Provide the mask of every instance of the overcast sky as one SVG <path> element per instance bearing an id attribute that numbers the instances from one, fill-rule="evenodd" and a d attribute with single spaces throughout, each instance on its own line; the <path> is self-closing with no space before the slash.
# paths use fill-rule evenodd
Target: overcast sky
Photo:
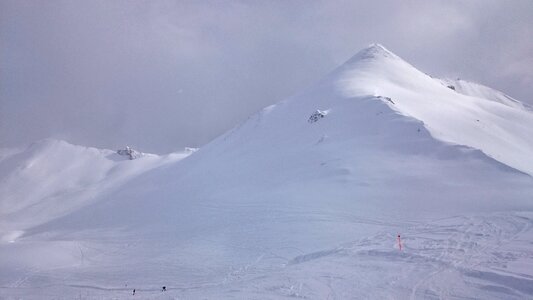
<path id="1" fill-rule="evenodd" d="M 371 42 L 379 42 L 421 70 L 432 75 L 464 78 L 499 89 L 521 101 L 533 104 L 533 0 L 405 1 L 165 1 L 42 1 L 0 0 L 0 147 L 22 145 L 47 137 L 64 139 L 72 143 L 114 149 L 128 144 L 146 152 L 164 153 L 179 150 L 186 146 L 199 147 L 234 126 L 259 109 L 288 97 L 316 81 Z"/>

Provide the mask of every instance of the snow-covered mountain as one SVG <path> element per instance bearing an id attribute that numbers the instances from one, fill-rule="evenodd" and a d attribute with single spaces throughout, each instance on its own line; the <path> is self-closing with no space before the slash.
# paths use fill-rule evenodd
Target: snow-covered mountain
<path id="1" fill-rule="evenodd" d="M 380 45 L 370 45 L 315 85 L 284 101 L 266 108 L 185 159 L 152 157 L 116 162 L 105 152 L 57 143 L 73 152 L 71 160 L 53 159 L 55 151 L 11 153 L 0 161 L 2 176 L 2 199 L 22 199 L 23 205 L 3 200 L 1 207 L 18 211 L 35 203 L 43 216 L 34 224 L 26 213 L 1 223 L 1 231 L 11 234 L 0 247 L 0 293 L 12 296 L 54 297 L 61 294 L 89 297 L 128 297 L 134 287 L 139 297 L 230 298 L 272 299 L 294 297 L 313 299 L 501 298 L 514 299 L 533 297 L 533 230 L 533 113 L 529 108 L 497 91 L 471 83 L 436 79 L 426 75 Z M 75 163 L 65 189 L 28 190 L 30 197 L 20 191 L 42 182 L 49 175 L 53 178 Z M 51 215 L 44 209 L 72 198 L 71 191 L 77 192 L 72 205 Z M 47 164 L 32 172 L 31 165 L 40 157 Z M 132 174 L 126 178 L 112 177 L 109 173 Z M 107 180 L 120 182 L 107 189 Z M 160 292 L 160 286 L 167 286 L 167 292 Z M 398 249 L 398 233 L 403 247 Z M 51 186 L 62 184 L 53 180 Z"/>
<path id="2" fill-rule="evenodd" d="M 187 156 L 193 152 L 187 151 L 161 156 L 150 154 L 144 154 L 140 159 L 130 162 L 128 157 L 121 156 L 115 151 L 98 149 L 72 145 L 62 141 L 50 139 L 46 139 L 34 143 L 25 149 L 3 149 L 0 153 L 0 224 L 0 240 L 6 242 L 11 241 L 28 229 L 55 219 L 82 208 L 103 195 L 138 175 L 157 167 L 177 161 Z"/>

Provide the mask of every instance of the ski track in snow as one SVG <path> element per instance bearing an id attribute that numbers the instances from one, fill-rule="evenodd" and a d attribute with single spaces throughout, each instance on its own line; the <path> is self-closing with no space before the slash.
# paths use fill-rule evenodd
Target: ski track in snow
<path id="1" fill-rule="evenodd" d="M 266 252 L 258 253 L 256 260 L 240 266 L 235 266 L 219 280 L 181 285 L 167 285 L 167 291 L 162 295 L 158 286 L 104 286 L 70 282 L 67 275 L 70 271 L 102 256 L 115 256 L 123 253 L 124 248 L 119 247 L 106 253 L 97 251 L 90 255 L 84 254 L 82 248 L 89 249 L 89 245 L 80 245 L 80 264 L 76 266 L 62 266 L 53 270 L 62 269 L 66 275 L 55 282 L 41 286 L 31 281 L 47 274 L 54 269 L 31 269 L 7 286 L 0 287 L 0 293 L 9 297 L 15 297 L 23 292 L 27 295 L 47 287 L 53 290 L 76 291 L 89 297 L 126 297 L 134 287 L 140 297 L 172 296 L 190 298 L 232 298 L 232 294 L 242 295 L 246 298 L 261 295 L 267 297 L 298 297 L 312 299 L 343 299 L 350 295 L 366 295 L 376 299 L 382 297 L 396 299 L 443 299 L 476 297 L 472 292 L 464 290 L 463 286 L 472 286 L 486 298 L 498 298 L 505 294 L 507 299 L 515 299 L 533 297 L 533 271 L 524 274 L 505 272 L 507 263 L 523 260 L 525 264 L 533 265 L 533 249 L 519 246 L 531 238 L 532 219 L 516 214 L 493 214 L 472 216 L 457 216 L 408 226 L 402 234 L 403 251 L 398 250 L 395 238 L 397 234 L 389 229 L 398 227 L 396 223 L 376 235 L 365 237 L 328 249 L 299 255 L 289 258 Z M 365 280 L 363 275 L 357 273 L 375 266 L 382 280 L 376 282 Z M 274 265 L 267 259 L 276 257 L 283 262 Z M 379 266 L 385 263 L 392 267 L 387 270 L 380 270 Z M 440 284 L 443 280 L 453 285 L 444 286 Z M 345 290 L 352 283 L 361 283 Z M 139 240 L 132 240 L 133 245 Z M 312 277 L 308 274 L 321 275 Z"/>

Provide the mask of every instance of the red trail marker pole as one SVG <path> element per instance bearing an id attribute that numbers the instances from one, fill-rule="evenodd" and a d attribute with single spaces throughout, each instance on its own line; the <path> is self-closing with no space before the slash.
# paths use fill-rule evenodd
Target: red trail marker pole
<path id="1" fill-rule="evenodd" d="M 401 238 L 399 233 L 398 236 L 397 235 L 399 249 L 401 252 L 402 249 Z"/>

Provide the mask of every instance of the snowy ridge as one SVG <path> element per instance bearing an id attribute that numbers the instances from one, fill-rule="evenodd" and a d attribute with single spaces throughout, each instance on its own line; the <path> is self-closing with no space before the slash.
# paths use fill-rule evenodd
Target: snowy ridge
<path id="1" fill-rule="evenodd" d="M 533 107 L 527 104 L 521 102 L 501 92 L 480 84 L 459 79 L 443 78 L 445 79 L 436 79 L 444 85 L 464 95 L 489 100 L 507 105 L 507 106 L 524 110 L 533 111 Z"/>
<path id="2" fill-rule="evenodd" d="M 339 88 L 348 97 L 359 97 L 367 95 L 379 95 L 391 97 L 396 104 L 391 107 L 400 113 L 422 121 L 434 137 L 441 140 L 478 149 L 495 159 L 529 174 L 533 174 L 533 160 L 529 159 L 533 154 L 533 112 L 523 108 L 527 107 L 516 100 L 510 98 L 505 103 L 503 94 L 494 90 L 471 84 L 458 85 L 458 93 L 448 88 L 394 55 L 380 45 L 371 45 L 370 50 L 366 49 L 352 58 L 333 75 L 342 77 L 338 84 Z M 368 51 L 374 54 L 368 58 Z"/>
<path id="3" fill-rule="evenodd" d="M 291 98 L 266 108 L 178 163 L 169 163 L 142 173 L 80 206 L 40 223 L 25 227 L 15 227 L 11 221 L 4 226 L 26 229 L 14 242 L 0 245 L 0 293 L 15 297 L 53 297 L 60 295 L 127 298 L 136 288 L 139 297 L 162 299 L 170 297 L 197 299 L 278 299 L 299 297 L 310 299 L 382 298 L 405 299 L 446 298 L 520 299 L 532 297 L 533 253 L 529 246 L 533 240 L 533 195 L 531 131 L 533 119 L 529 111 L 472 95 L 462 95 L 421 72 L 382 46 L 372 45 L 332 72 L 316 85 Z M 45 261 L 34 258 L 44 253 L 54 253 Z M 401 232 L 403 249 L 399 250 L 396 237 Z M 147 158 L 117 163 L 140 163 Z"/>
<path id="4" fill-rule="evenodd" d="M 35 226 L 79 209 L 87 205 L 96 198 L 112 188 L 116 188 L 128 180 L 142 173 L 161 165 L 170 163 L 186 157 L 186 153 L 161 157 L 151 154 L 145 154 L 138 161 L 132 162 L 110 150 L 105 150 L 76 146 L 60 140 L 46 139 L 32 144 L 24 150 L 11 151 L 0 159 L 0 220 L 0 241 L 13 240 L 13 231 L 21 234 L 26 229 Z M 3 235 L 9 236 L 3 239 Z"/>

